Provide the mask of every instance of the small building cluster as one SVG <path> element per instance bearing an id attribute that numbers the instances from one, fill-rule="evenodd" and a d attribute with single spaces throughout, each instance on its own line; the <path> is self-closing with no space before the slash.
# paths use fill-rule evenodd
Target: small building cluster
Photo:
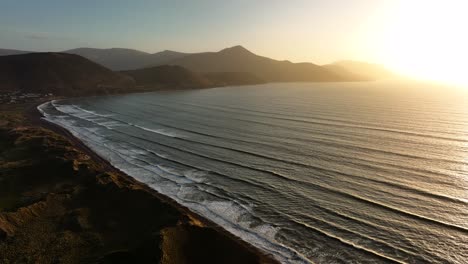
<path id="1" fill-rule="evenodd" d="M 0 93 L 0 103 L 3 104 L 8 104 L 23 103 L 35 101 L 42 98 L 48 97 L 52 97 L 54 95 L 51 93 L 42 94 L 40 93 L 25 93 L 17 91 L 16 92 L 12 92 Z"/>

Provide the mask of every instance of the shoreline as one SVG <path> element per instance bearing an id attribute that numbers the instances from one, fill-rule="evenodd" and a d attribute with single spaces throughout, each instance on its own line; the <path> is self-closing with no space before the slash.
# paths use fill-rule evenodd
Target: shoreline
<path id="1" fill-rule="evenodd" d="M 94 161 L 107 171 L 114 172 L 118 177 L 122 177 L 124 180 L 137 188 L 142 189 L 150 193 L 163 203 L 166 203 L 188 218 L 190 222 L 197 226 L 211 229 L 233 241 L 244 249 L 258 257 L 259 263 L 268 263 L 275 264 L 280 263 L 274 256 L 259 249 L 233 234 L 211 220 L 192 211 L 188 208 L 178 203 L 171 198 L 160 193 L 116 168 L 108 161 L 96 153 L 68 130 L 56 124 L 44 119 L 37 107 L 44 103 L 52 101 L 50 100 L 37 103 L 25 111 L 25 115 L 31 124 L 50 130 L 64 137 L 70 141 L 74 147 L 89 156 Z"/>

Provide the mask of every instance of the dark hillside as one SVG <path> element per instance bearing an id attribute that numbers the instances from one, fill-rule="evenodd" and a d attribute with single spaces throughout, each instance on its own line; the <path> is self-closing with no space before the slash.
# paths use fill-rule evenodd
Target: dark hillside
<path id="1" fill-rule="evenodd" d="M 159 66 L 129 71 L 121 72 L 132 77 L 136 81 L 138 89 L 149 90 L 168 88 L 186 89 L 191 88 L 199 88 L 208 87 L 212 85 L 210 81 L 202 76 L 192 72 L 180 66 L 174 66 L 162 65 L 164 66 Z"/>
<path id="2" fill-rule="evenodd" d="M 128 91 L 134 87 L 134 81 L 127 76 L 113 72 L 106 68 L 80 56 L 76 55 L 60 53 L 31 53 L 22 55 L 0 56 L 0 91 L 16 91 L 36 93 L 53 93 L 57 95 L 67 95 L 71 96 L 78 95 L 102 94 Z"/>

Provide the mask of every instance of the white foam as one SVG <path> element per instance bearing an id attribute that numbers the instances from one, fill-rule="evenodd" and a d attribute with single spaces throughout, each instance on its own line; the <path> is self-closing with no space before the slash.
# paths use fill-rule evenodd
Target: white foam
<path id="1" fill-rule="evenodd" d="M 161 158 L 166 159 L 168 158 L 168 155 L 156 152 L 151 150 L 147 150 L 148 152 Z"/>
<path id="2" fill-rule="evenodd" d="M 81 108 L 74 105 L 61 105 L 53 103 L 52 104 L 57 110 L 61 112 L 77 118 L 85 120 L 106 128 L 112 130 L 116 127 L 123 126 L 127 125 L 118 121 L 106 119 L 111 115 L 104 115 L 95 113 L 92 111 L 85 110 Z"/>
<path id="3" fill-rule="evenodd" d="M 41 114 L 45 117 L 49 116 L 48 115 L 44 110 L 45 107 L 51 104 L 49 103 L 51 102 L 47 102 L 42 104 L 38 106 L 37 107 L 37 108 Z"/>
<path id="4" fill-rule="evenodd" d="M 95 118 L 97 116 L 83 111 L 77 108 L 72 105 L 62 105 L 54 103 L 51 104 L 59 111 L 69 115 L 74 116 L 81 119 L 89 120 Z"/>
<path id="5" fill-rule="evenodd" d="M 133 125 L 133 126 L 150 132 L 159 134 L 170 137 L 182 137 L 176 133 L 172 131 L 170 131 L 166 129 L 153 129 L 137 125 Z"/>
<path id="6" fill-rule="evenodd" d="M 160 164 L 156 165 L 160 170 L 167 172 L 167 173 L 177 175 L 181 173 L 177 170 L 163 165 L 158 165 Z"/>
<path id="7" fill-rule="evenodd" d="M 188 170 L 183 172 L 184 176 L 190 179 L 195 182 L 200 183 L 205 181 L 208 174 L 209 173 L 205 171 L 195 170 Z"/>
<path id="8" fill-rule="evenodd" d="M 94 111 L 85 109 L 76 105 L 71 105 L 74 107 L 80 110 L 93 115 L 103 117 L 110 117 L 114 115 L 111 114 L 101 114 Z"/>
<path id="9" fill-rule="evenodd" d="M 127 126 L 127 125 L 136 127 L 146 131 L 159 134 L 164 136 L 176 138 L 177 137 L 183 137 L 179 134 L 167 129 L 155 129 L 142 126 L 130 123 L 126 123 L 114 120 L 110 120 L 105 118 L 113 116 L 109 114 L 101 114 L 94 111 L 84 109 L 76 105 L 67 105 L 57 104 L 55 100 L 50 103 L 59 111 L 67 114 L 99 125 L 111 130 L 116 127 L 123 126 Z"/>
<path id="10" fill-rule="evenodd" d="M 104 126 L 110 129 L 113 129 L 115 127 L 126 126 L 126 125 L 120 122 L 116 121 L 107 121 L 103 122 L 95 122 L 98 124 L 102 126 Z"/>

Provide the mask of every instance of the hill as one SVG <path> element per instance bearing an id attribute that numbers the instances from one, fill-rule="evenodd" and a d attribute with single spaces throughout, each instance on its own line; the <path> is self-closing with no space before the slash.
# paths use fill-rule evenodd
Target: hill
<path id="1" fill-rule="evenodd" d="M 77 54 L 115 71 L 132 70 L 149 66 L 150 65 L 162 65 L 169 61 L 185 56 L 187 54 L 168 50 L 152 54 L 136 50 L 119 48 L 104 49 L 86 48 L 80 48 L 64 51 L 64 53 Z"/>
<path id="2" fill-rule="evenodd" d="M 344 60 L 323 66 L 329 69 L 338 72 L 346 72 L 358 75 L 363 77 L 364 79 L 371 80 L 387 79 L 396 77 L 396 75 L 381 65 L 364 62 L 356 61 Z"/>
<path id="3" fill-rule="evenodd" d="M 136 70 L 124 71 L 122 73 L 132 77 L 136 82 L 138 90 L 151 90 L 169 88 L 183 89 L 196 88 L 209 87 L 212 83 L 206 78 L 179 66 L 162 65 L 153 67 Z"/>
<path id="4" fill-rule="evenodd" d="M 214 72 L 210 73 L 206 73 L 202 75 L 209 80 L 215 86 L 238 85 L 248 85 L 261 84 L 266 83 L 264 80 L 250 73 L 246 72 Z"/>
<path id="5" fill-rule="evenodd" d="M 347 81 L 358 80 L 347 76 L 342 76 L 331 71 L 321 66 L 310 63 L 294 63 L 287 61 L 280 61 L 256 55 L 241 46 L 237 46 L 225 49 L 218 52 L 212 52 L 193 54 L 169 62 L 169 64 L 181 66 L 193 71 L 205 73 L 216 72 L 247 72 L 259 78 L 268 82 L 284 82 L 307 81 Z"/>
<path id="6" fill-rule="evenodd" d="M 202 74 L 191 71 L 176 65 L 163 65 L 158 66 L 128 71 L 122 71 L 122 73 L 132 77 L 136 82 L 138 90 L 173 89 L 186 89 L 233 85 L 249 85 L 266 83 L 263 80 L 249 73 L 241 72 L 219 72 Z"/>
<path id="7" fill-rule="evenodd" d="M 0 56 L 15 55 L 22 54 L 31 53 L 30 51 L 26 51 L 10 49 L 0 49 Z"/>
<path id="8" fill-rule="evenodd" d="M 141 67 L 148 67 L 152 65 L 157 66 L 163 65 L 173 60 L 187 56 L 190 54 L 186 53 L 178 52 L 169 50 L 165 50 L 165 51 L 158 52 L 150 55 L 150 57 L 151 63 L 143 66 Z"/>
<path id="9" fill-rule="evenodd" d="M 370 81 L 375 80 L 375 79 L 367 75 L 363 75 L 358 73 L 349 71 L 348 69 L 340 65 L 336 64 L 326 64 L 328 65 L 323 65 L 321 66 L 332 72 L 340 76 L 345 79 L 352 79 L 358 81 Z"/>
<path id="10" fill-rule="evenodd" d="M 89 60 L 77 55 L 60 53 L 30 53 L 26 54 L 5 56 L 0 56 L 0 91 L 17 91 L 39 93 L 53 93 L 59 95 L 75 95 L 98 94 L 121 92 L 127 91 L 134 87 L 134 80 L 127 76 L 112 71 Z"/>

